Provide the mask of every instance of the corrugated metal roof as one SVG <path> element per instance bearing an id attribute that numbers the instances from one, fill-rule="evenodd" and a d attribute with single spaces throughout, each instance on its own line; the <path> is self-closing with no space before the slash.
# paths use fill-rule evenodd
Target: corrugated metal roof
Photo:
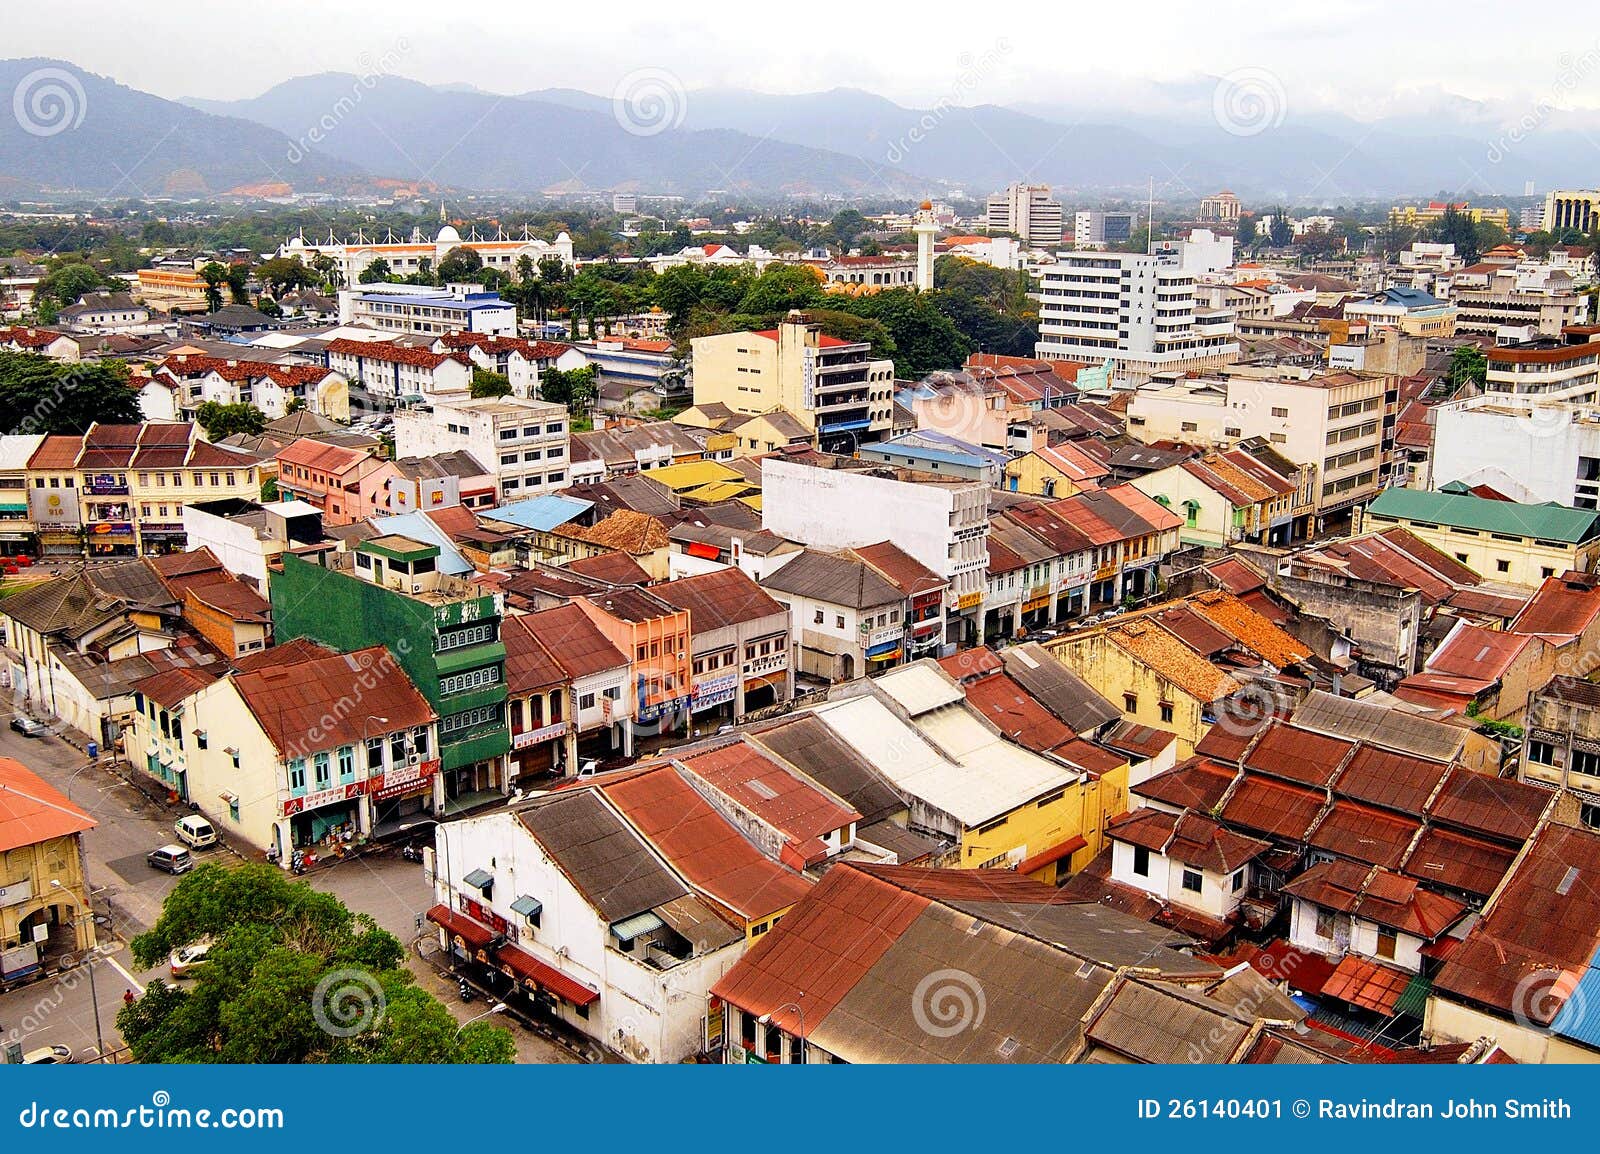
<path id="1" fill-rule="evenodd" d="M 912 717 L 916 718 L 927 712 L 964 700 L 964 691 L 960 685 L 942 671 L 935 661 L 924 659 L 884 673 L 873 679 L 875 686 L 894 700 Z"/>
<path id="2" fill-rule="evenodd" d="M 607 922 L 616 922 L 688 894 L 687 887 L 658 861 L 644 843 L 590 788 L 562 792 L 517 811 L 517 818 Z"/>

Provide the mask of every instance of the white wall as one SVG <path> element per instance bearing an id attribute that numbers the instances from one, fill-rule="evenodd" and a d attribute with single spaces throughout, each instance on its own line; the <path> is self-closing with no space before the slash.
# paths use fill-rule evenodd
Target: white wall
<path id="1" fill-rule="evenodd" d="M 598 1040 L 629 1061 L 645 1063 L 679 1062 L 702 1049 L 707 996 L 711 987 L 740 959 L 746 946 L 743 937 L 715 951 L 666 970 L 657 970 L 612 947 L 609 925 L 512 814 L 503 812 L 452 823 L 436 836 L 435 894 L 459 913 L 463 907 L 447 888 L 487 906 L 509 923 L 508 939 L 521 949 L 601 992 L 585 1019 L 562 1001 L 559 1015 L 575 1029 Z M 460 880 L 473 869 L 485 869 L 495 877 L 490 901 L 485 902 L 479 892 Z M 537 929 L 509 907 L 523 893 L 543 903 Z"/>

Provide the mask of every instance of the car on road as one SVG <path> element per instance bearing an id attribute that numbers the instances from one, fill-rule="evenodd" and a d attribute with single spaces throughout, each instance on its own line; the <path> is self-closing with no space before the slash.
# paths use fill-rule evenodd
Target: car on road
<path id="1" fill-rule="evenodd" d="M 187 872 L 194 864 L 188 849 L 181 845 L 168 844 L 147 853 L 147 863 L 153 868 L 176 875 Z"/>
<path id="2" fill-rule="evenodd" d="M 10 728 L 28 738 L 42 738 L 49 733 L 48 727 L 30 717 L 19 716 L 12 719 Z"/>
<path id="3" fill-rule="evenodd" d="M 193 970 L 207 962 L 211 942 L 207 939 L 202 939 L 194 943 L 184 946 L 172 951 L 169 958 L 169 967 L 172 978 L 179 979 L 191 976 Z"/>
<path id="4" fill-rule="evenodd" d="M 23 1053 L 22 1064 L 66 1064 L 72 1062 L 71 1050 L 65 1045 L 56 1044 L 37 1048 Z"/>
<path id="5" fill-rule="evenodd" d="M 216 829 L 203 817 L 191 814 L 176 821 L 174 825 L 174 832 L 180 841 L 194 849 L 199 849 L 214 845 L 217 841 Z"/>

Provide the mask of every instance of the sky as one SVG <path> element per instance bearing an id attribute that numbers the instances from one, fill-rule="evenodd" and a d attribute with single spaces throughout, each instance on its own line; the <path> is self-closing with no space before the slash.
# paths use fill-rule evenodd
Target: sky
<path id="1" fill-rule="evenodd" d="M 1025 0 L 1006 23 L 984 20 L 985 5 L 937 0 L 889 6 L 827 0 L 778 5 L 749 0 L 698 0 L 690 6 L 617 0 L 597 8 L 516 0 L 479 0 L 458 7 L 431 0 L 274 0 L 269 4 L 168 0 L 147 7 L 122 0 L 74 0 L 69 20 L 52 4 L 7 4 L 0 18 L 0 55 L 55 57 L 159 96 L 231 99 L 257 95 L 283 79 L 321 72 L 388 72 L 433 84 L 468 83 L 496 93 L 568 86 L 608 96 L 636 69 L 666 69 L 683 88 L 738 87 L 791 94 L 845 86 L 867 89 L 906 105 L 926 107 L 941 99 L 1000 104 L 1105 101 L 1152 112 L 1205 88 L 1203 81 L 1243 70 L 1268 70 L 1282 82 L 1296 110 L 1335 110 L 1366 119 L 1396 113 L 1426 113 L 1459 97 L 1491 103 L 1508 117 L 1542 99 L 1559 107 L 1600 108 L 1600 34 L 1551 35 L 1544 20 L 1507 20 L 1503 2 L 1397 3 L 1393 0 L 1293 0 L 1279 4 L 1149 0 L 1137 5 Z"/>

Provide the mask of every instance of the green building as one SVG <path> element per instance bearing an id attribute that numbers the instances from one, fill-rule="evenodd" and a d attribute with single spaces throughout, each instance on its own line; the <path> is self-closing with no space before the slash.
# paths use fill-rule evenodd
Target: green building
<path id="1" fill-rule="evenodd" d="M 358 543 L 349 554 L 324 554 L 325 565 L 288 552 L 282 556 L 282 570 L 270 583 L 275 640 L 280 643 L 303 637 L 345 652 L 371 645 L 384 645 L 437 712 L 440 755 L 438 770 L 444 776 L 447 813 L 467 808 L 505 792 L 505 768 L 510 742 L 506 713 L 505 649 L 499 633 L 504 610 L 502 595 L 475 593 L 460 579 L 437 572 L 438 547 L 393 534 Z"/>

